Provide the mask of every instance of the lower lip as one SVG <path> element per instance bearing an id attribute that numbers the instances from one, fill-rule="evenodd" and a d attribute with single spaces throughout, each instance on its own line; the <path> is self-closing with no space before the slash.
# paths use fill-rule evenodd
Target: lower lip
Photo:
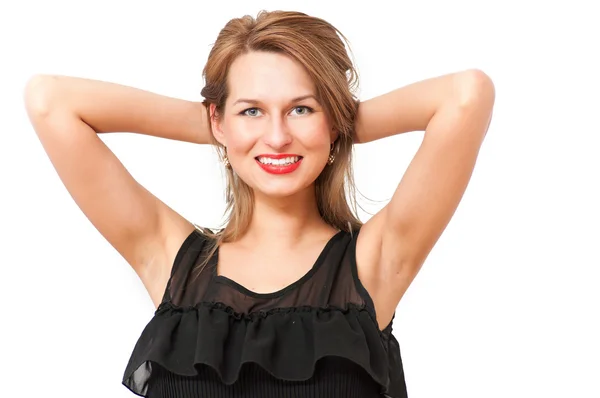
<path id="1" fill-rule="evenodd" d="M 290 173 L 296 170 L 299 166 L 302 161 L 301 157 L 297 162 L 287 165 L 282 165 L 264 164 L 256 159 L 256 161 L 261 168 L 267 172 L 273 174 L 285 174 Z"/>

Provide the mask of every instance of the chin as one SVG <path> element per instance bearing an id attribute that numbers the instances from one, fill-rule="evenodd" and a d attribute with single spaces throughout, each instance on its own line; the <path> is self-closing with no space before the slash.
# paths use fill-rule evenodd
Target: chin
<path id="1" fill-rule="evenodd" d="M 287 182 L 281 181 L 280 183 L 266 184 L 255 184 L 251 186 L 256 196 L 256 194 L 273 198 L 281 198 L 290 197 L 295 195 L 306 190 L 311 184 L 307 186 L 300 185 L 296 183 Z"/>

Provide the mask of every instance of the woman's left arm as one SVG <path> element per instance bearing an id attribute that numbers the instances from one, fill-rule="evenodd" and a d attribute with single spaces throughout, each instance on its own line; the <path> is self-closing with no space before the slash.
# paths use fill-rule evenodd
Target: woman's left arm
<path id="1" fill-rule="evenodd" d="M 360 104 L 355 124 L 355 143 L 364 143 L 397 134 L 413 131 L 425 131 L 423 142 L 412 160 L 389 203 L 362 227 L 379 238 L 381 257 L 377 273 L 382 278 L 387 279 L 394 276 L 400 276 L 404 283 L 410 283 L 417 273 L 453 215 L 465 191 L 473 171 L 478 153 L 490 123 L 495 97 L 493 81 L 484 72 L 475 69 L 441 76 L 414 83 Z"/>

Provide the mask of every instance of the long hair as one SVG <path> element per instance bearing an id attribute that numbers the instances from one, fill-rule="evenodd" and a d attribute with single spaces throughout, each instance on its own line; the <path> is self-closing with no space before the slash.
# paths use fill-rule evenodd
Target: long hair
<path id="1" fill-rule="evenodd" d="M 346 50 L 345 44 L 351 49 L 345 36 L 327 21 L 298 12 L 282 11 L 260 11 L 256 18 L 248 15 L 230 20 L 220 32 L 211 50 L 203 72 L 205 86 L 201 92 L 207 112 L 207 121 L 211 118 L 209 104 L 215 104 L 214 118 L 221 118 L 228 95 L 227 76 L 231 65 L 238 56 L 255 51 L 274 52 L 287 55 L 303 66 L 315 84 L 317 97 L 323 106 L 332 126 L 339 132 L 333 147 L 334 163 L 326 166 L 315 182 L 315 189 L 318 211 L 325 222 L 338 230 L 353 232 L 362 225 L 357 214 L 356 190 L 352 168 L 353 135 L 355 119 L 359 102 L 355 95 L 358 84 L 358 74 Z M 253 190 L 228 166 L 226 170 L 226 216 L 225 227 L 216 233 L 207 229 L 202 232 L 212 237 L 214 244 L 206 259 L 212 256 L 220 243 L 234 241 L 245 233 L 250 224 L 254 205 Z M 224 160 L 225 148 L 210 134 L 220 159 Z"/>

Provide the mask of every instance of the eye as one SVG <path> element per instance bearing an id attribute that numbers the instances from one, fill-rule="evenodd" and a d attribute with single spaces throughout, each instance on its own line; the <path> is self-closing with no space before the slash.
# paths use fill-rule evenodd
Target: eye
<path id="1" fill-rule="evenodd" d="M 313 112 L 313 109 L 307 106 L 297 106 L 299 107 L 295 107 L 294 110 L 304 110 L 300 112 L 297 112 L 297 114 L 301 115 L 308 114 Z"/>
<path id="2" fill-rule="evenodd" d="M 260 112 L 259 108 L 254 107 L 252 108 L 248 108 L 240 112 L 239 114 L 242 115 L 251 117 L 255 117 L 260 116 Z M 299 115 L 303 115 L 312 113 L 314 110 L 311 108 L 307 106 L 298 106 L 292 109 Z"/>
<path id="3" fill-rule="evenodd" d="M 251 116 L 249 117 L 254 117 L 258 116 L 259 111 L 258 108 L 248 108 L 239 113 L 240 115 Z"/>

